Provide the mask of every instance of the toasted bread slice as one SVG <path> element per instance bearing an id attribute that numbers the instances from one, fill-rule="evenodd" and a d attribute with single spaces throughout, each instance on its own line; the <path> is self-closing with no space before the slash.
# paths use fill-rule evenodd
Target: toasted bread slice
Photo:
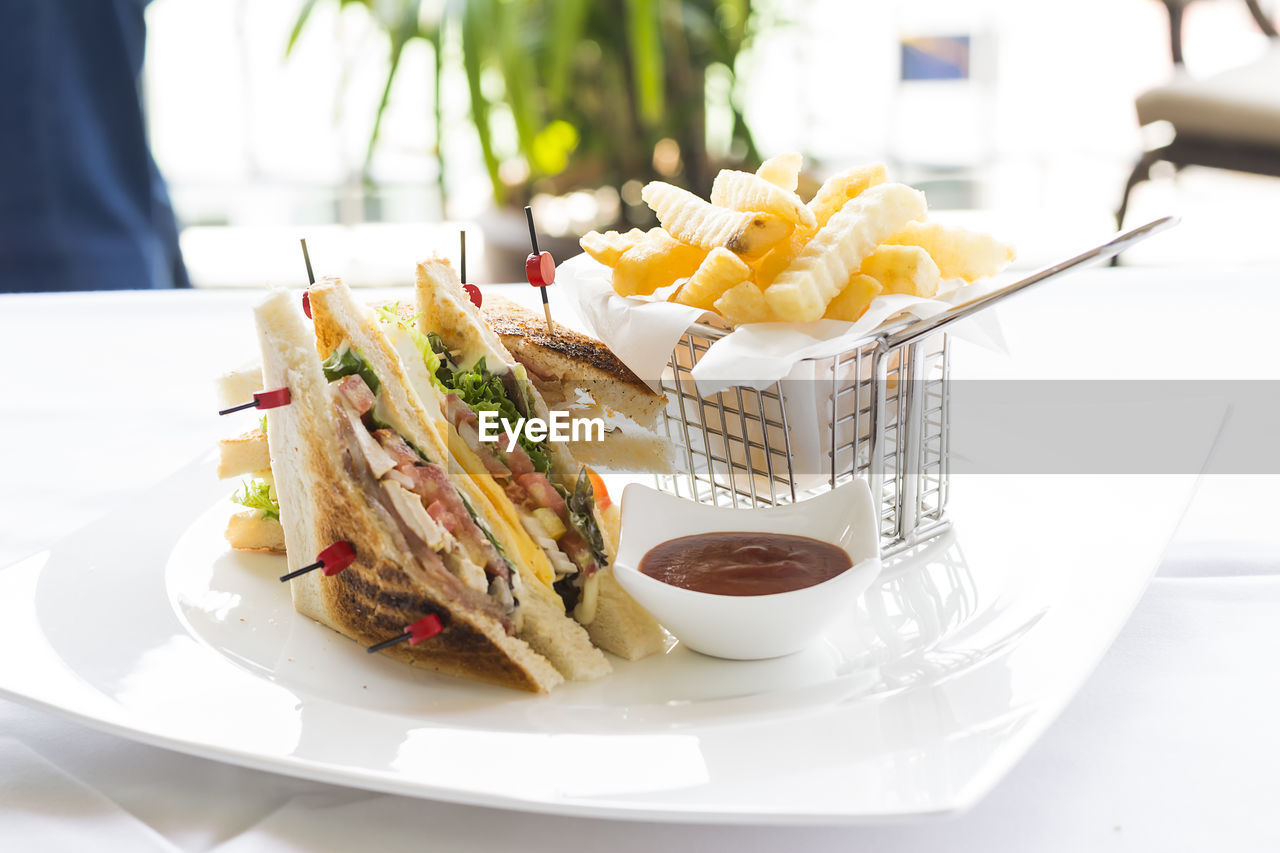
<path id="1" fill-rule="evenodd" d="M 245 402 L 250 399 L 253 393 L 263 389 L 262 370 L 258 363 L 247 363 L 220 376 L 216 384 L 218 397 L 222 407 L 229 407 Z"/>
<path id="2" fill-rule="evenodd" d="M 235 437 L 219 441 L 219 461 L 216 475 L 221 479 L 267 471 L 270 467 L 269 449 L 266 435 L 258 427 Z"/>
<path id="3" fill-rule="evenodd" d="M 585 389 L 602 407 L 621 413 L 646 429 L 652 429 L 665 405 L 665 396 L 655 392 L 623 363 L 600 341 L 559 325 L 549 333 L 543 316 L 500 296 L 488 295 L 484 302 L 482 312 L 484 320 L 497 335 L 513 358 L 523 365 L 542 390 L 544 383 L 554 383 L 564 386 L 559 398 L 571 400 L 578 389 Z"/>
<path id="4" fill-rule="evenodd" d="M 587 627 L 593 643 L 626 660 L 635 661 L 661 651 L 664 646 L 664 634 L 657 620 L 635 602 L 617 581 L 611 566 L 601 569 L 598 575 L 598 589 L 595 619 Z"/>
<path id="5" fill-rule="evenodd" d="M 444 632 L 416 646 L 400 642 L 383 653 L 435 671 L 532 691 L 546 692 L 564 680 L 552 665 L 523 641 L 508 634 L 493 603 L 445 569 L 435 553 L 409 541 L 387 509 L 371 495 L 342 443 L 334 401 L 317 356 L 314 337 L 305 325 L 294 294 L 278 290 L 256 310 L 265 386 L 290 388 L 291 404 L 268 410 L 268 438 L 290 570 L 309 564 L 322 549 L 337 541 L 350 542 L 358 556 L 348 568 L 330 578 L 315 570 L 289 582 L 296 610 L 366 646 L 401 634 L 406 626 L 432 613 L 445 624 Z"/>
<path id="6" fill-rule="evenodd" d="M 493 491 L 483 489 L 480 480 L 488 474 L 471 475 L 455 461 L 448 439 L 450 428 L 437 402 L 427 407 L 411 380 L 401 357 L 370 309 L 357 302 L 342 281 L 324 278 L 310 289 L 317 344 L 321 357 L 326 357 L 345 341 L 361 353 L 381 382 L 379 414 L 406 440 L 449 469 L 451 482 L 485 525 L 517 571 L 521 586 L 514 590 L 522 613 L 517 625 L 517 634 L 570 680 L 590 680 L 608 674 L 612 668 L 581 627 L 566 616 L 557 596 L 520 555 L 541 554 L 518 523 L 513 524 L 494 504 Z"/>
<path id="7" fill-rule="evenodd" d="M 575 459 L 594 468 L 618 472 L 663 474 L 673 472 L 672 454 L 673 444 L 664 435 L 643 431 L 628 424 L 606 432 L 604 441 L 587 441 L 569 442 L 568 447 Z"/>
<path id="8" fill-rule="evenodd" d="M 248 510 L 231 515 L 225 533 L 225 537 L 230 545 L 238 550 L 285 553 L 284 531 L 279 521 L 273 518 L 264 518 L 257 510 Z"/>

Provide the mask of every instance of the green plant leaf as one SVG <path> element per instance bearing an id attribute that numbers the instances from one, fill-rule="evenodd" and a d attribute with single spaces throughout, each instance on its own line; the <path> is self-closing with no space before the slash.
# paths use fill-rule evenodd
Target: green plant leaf
<path id="1" fill-rule="evenodd" d="M 443 220 L 447 218 L 448 211 L 447 162 L 444 141 L 444 114 L 442 102 L 443 49 L 447 16 L 442 15 L 436 27 L 429 37 L 433 52 L 433 130 L 435 141 L 435 152 L 437 163 L 436 181 L 439 197 L 439 217 Z"/>
<path id="2" fill-rule="evenodd" d="M 663 113 L 664 91 L 664 61 L 661 38 L 660 0 L 626 0 L 627 40 L 630 54 L 633 82 L 640 116 L 644 123 L 652 127 L 661 121 Z"/>
<path id="3" fill-rule="evenodd" d="M 486 168 L 488 172 L 496 203 L 500 205 L 505 201 L 505 190 L 498 173 L 499 164 L 494 148 L 491 121 L 491 104 L 483 93 L 482 80 L 488 26 L 493 14 L 496 14 L 496 4 L 491 0 L 468 0 L 463 5 L 461 33 L 464 70 L 467 78 L 472 118 L 477 134 Z"/>
<path id="4" fill-rule="evenodd" d="M 290 34 L 285 50 L 285 57 L 290 56 L 300 35 L 308 20 L 318 0 L 305 0 L 300 10 Z"/>
<path id="5" fill-rule="evenodd" d="M 380 22 L 387 26 L 391 43 L 390 62 L 366 151 L 363 169 L 366 180 L 368 180 L 372 161 L 379 138 L 383 119 L 389 103 L 389 98 L 405 47 L 411 41 L 416 38 L 428 38 L 419 27 L 419 15 L 421 0 L 403 0 L 396 20 L 384 20 Z"/>
<path id="6" fill-rule="evenodd" d="M 525 13 L 531 4 L 512 2 L 498 3 L 501 12 L 492 25 L 499 35 L 498 63 L 503 73 L 506 102 L 511 111 L 516 130 L 520 153 L 529 161 L 530 168 L 535 167 L 531 157 L 538 127 L 543 124 L 531 97 L 539 89 L 537 67 L 532 60 L 528 40 L 531 30 L 529 16 Z"/>
<path id="7" fill-rule="evenodd" d="M 582 40 L 590 6 L 589 0 L 559 0 L 551 4 L 548 30 L 545 37 L 547 48 L 546 81 L 549 103 L 556 108 L 564 106 L 567 93 L 574 52 Z"/>

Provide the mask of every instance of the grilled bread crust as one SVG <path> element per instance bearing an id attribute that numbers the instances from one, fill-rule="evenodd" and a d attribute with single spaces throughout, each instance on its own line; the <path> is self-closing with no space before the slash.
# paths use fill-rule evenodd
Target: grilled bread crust
<path id="1" fill-rule="evenodd" d="M 554 381 L 573 387 L 586 387 L 598 403 L 625 415 L 647 429 L 652 428 L 665 404 L 665 397 L 655 392 L 600 341 L 557 324 L 553 333 L 547 330 L 545 318 L 524 307 L 499 296 L 488 296 L 482 310 L 484 319 L 499 337 L 511 355 L 542 381 Z"/>
<path id="2" fill-rule="evenodd" d="M 289 582 L 296 610 L 366 646 L 401 634 L 406 626 L 434 612 L 446 626 L 441 634 L 419 645 L 397 644 L 382 653 L 429 670 L 544 693 L 564 680 L 549 663 L 520 640 L 508 635 L 477 594 L 433 561 L 415 556 L 394 521 L 347 471 L 334 408 L 312 337 L 298 309 L 296 294 L 278 290 L 256 310 L 265 388 L 289 387 L 291 404 L 268 410 L 268 439 L 290 570 L 312 562 L 319 551 L 336 541 L 350 541 L 358 557 L 346 570 L 329 578 L 316 570 Z"/>

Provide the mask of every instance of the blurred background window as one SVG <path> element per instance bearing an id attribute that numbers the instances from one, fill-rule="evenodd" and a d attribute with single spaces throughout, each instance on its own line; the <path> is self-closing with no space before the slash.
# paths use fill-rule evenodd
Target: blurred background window
<path id="1" fill-rule="evenodd" d="M 144 85 L 152 144 L 185 231 L 181 239 L 193 279 L 200 287 L 301 282 L 296 237 L 307 234 L 319 272 L 344 274 L 356 284 L 404 283 L 416 256 L 457 246 L 455 223 L 464 223 L 488 249 L 475 265 L 477 280 L 517 278 L 507 255 L 527 252 L 518 207 L 530 201 L 559 258 L 575 252 L 575 235 L 591 228 L 649 224 L 638 197 L 641 184 L 657 176 L 705 192 L 716 169 L 795 149 L 806 154 L 811 180 L 858 162 L 884 160 L 898 178 L 924 187 L 934 208 L 1014 239 L 1023 265 L 1034 265 L 1110 232 L 1122 188 L 1137 156 L 1153 144 L 1135 118 L 1135 97 L 1172 77 L 1167 10 L 1158 0 L 1085 0 L 1067 5 L 1036 0 L 873 2 L 866 0 L 527 2 L 520 0 L 281 0 L 277 2 L 155 0 L 146 13 L 150 29 Z M 1157 170 L 1132 199 L 1130 222 L 1175 209 L 1184 215 L 1183 239 L 1133 253 L 1128 262 L 1211 262 L 1224 243 L 1247 246 L 1245 261 L 1276 262 L 1280 248 L 1267 234 L 1278 181 L 1218 170 Z M 1260 56 L 1268 45 L 1242 1 L 1200 0 L 1185 9 L 1183 49 L 1189 73 L 1206 76 Z"/>

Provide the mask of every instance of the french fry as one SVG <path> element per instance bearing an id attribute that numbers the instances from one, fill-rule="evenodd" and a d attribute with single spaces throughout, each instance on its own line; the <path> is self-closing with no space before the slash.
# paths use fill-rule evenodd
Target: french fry
<path id="1" fill-rule="evenodd" d="M 912 222 L 905 225 L 885 242 L 892 244 L 919 246 L 929 253 L 937 265 L 943 279 L 962 279 L 969 282 L 997 273 L 1010 263 L 1016 256 L 1013 247 L 985 234 L 936 223 Z"/>
<path id="2" fill-rule="evenodd" d="M 769 305 L 780 320 L 805 322 L 821 318 L 829 302 L 844 288 L 852 274 L 859 271 L 863 261 L 889 236 L 898 232 L 909 222 L 923 217 L 927 210 L 923 193 L 902 184 L 880 184 L 865 191 L 846 203 L 809 242 L 791 264 L 781 272 L 765 292 Z"/>
<path id="3" fill-rule="evenodd" d="M 751 323 L 772 321 L 776 319 L 770 309 L 763 292 L 752 281 L 744 281 L 729 289 L 714 302 L 715 309 L 727 320 L 735 326 Z"/>
<path id="4" fill-rule="evenodd" d="M 644 239 L 646 233 L 640 229 L 634 228 L 627 232 L 608 231 L 603 233 L 596 231 L 589 232 L 580 238 L 580 245 L 587 254 L 600 263 L 610 267 L 616 266 L 623 253 L 634 247 Z"/>
<path id="5" fill-rule="evenodd" d="M 798 186 L 799 176 L 803 163 L 802 155 L 793 152 L 776 156 L 763 162 L 755 174 L 761 178 L 789 192 L 794 193 Z"/>
<path id="6" fill-rule="evenodd" d="M 693 194 L 672 185 L 655 181 L 646 185 L 642 191 L 642 198 L 654 211 L 665 230 L 676 239 L 708 251 L 720 246 L 742 256 L 757 256 L 788 236 L 794 228 L 793 224 L 774 214 L 737 211 L 716 207 Z"/>
<path id="7" fill-rule="evenodd" d="M 772 248 L 754 264 L 754 279 L 759 287 L 766 288 L 775 280 L 778 275 L 792 263 L 817 231 L 801 226 L 796 228 L 788 239 Z"/>
<path id="8" fill-rule="evenodd" d="M 816 229 L 816 220 L 813 213 L 794 192 L 783 189 L 756 174 L 726 169 L 719 172 L 713 183 L 710 199 L 713 205 L 745 212 L 757 211 L 774 214 L 796 226 Z"/>
<path id="9" fill-rule="evenodd" d="M 883 286 L 884 292 L 906 294 L 930 298 L 936 295 L 941 279 L 939 268 L 929 253 L 919 246 L 893 245 L 882 245 L 864 260 L 861 267 L 861 273 L 874 279 Z"/>
<path id="10" fill-rule="evenodd" d="M 721 247 L 717 247 L 709 253 L 698 268 L 674 297 L 674 301 L 706 310 L 712 310 L 713 303 L 729 289 L 742 282 L 746 281 L 751 272 L 750 267 L 736 255 Z"/>
<path id="11" fill-rule="evenodd" d="M 886 182 L 887 174 L 884 166 L 879 163 L 866 166 L 856 167 L 832 176 L 825 181 L 807 205 L 814 215 L 818 228 L 825 226 L 829 219 L 849 201 L 872 187 Z"/>
<path id="12" fill-rule="evenodd" d="M 675 240 L 663 228 L 654 228 L 645 234 L 644 239 L 635 246 L 623 252 L 611 275 L 614 291 L 623 296 L 652 294 L 657 288 L 668 285 L 680 278 L 691 276 L 698 268 L 706 254 L 704 250 Z"/>
<path id="13" fill-rule="evenodd" d="M 880 282 L 865 274 L 854 274 L 846 286 L 828 305 L 823 317 L 829 319 L 853 322 L 861 318 L 868 308 L 872 300 L 884 290 Z"/>

